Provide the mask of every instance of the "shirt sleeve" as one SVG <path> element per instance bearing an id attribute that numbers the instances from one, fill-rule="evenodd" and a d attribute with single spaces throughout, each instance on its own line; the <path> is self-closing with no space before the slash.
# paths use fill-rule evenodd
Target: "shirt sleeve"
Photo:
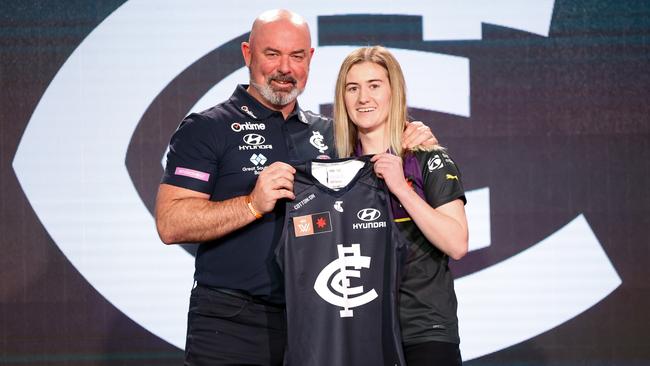
<path id="1" fill-rule="evenodd" d="M 183 120 L 171 139 L 166 157 L 166 164 L 162 182 L 168 184 L 208 194 L 212 193 L 218 167 L 219 148 L 220 144 L 216 131 L 216 125 L 214 121 L 198 114 L 191 114 Z"/>
<path id="2" fill-rule="evenodd" d="M 466 205 L 466 198 L 464 192 L 460 171 L 453 160 L 446 151 L 431 151 L 429 152 L 419 153 L 418 160 L 422 168 L 423 188 L 427 202 L 434 208 L 441 206 L 456 199 L 461 199 Z"/>

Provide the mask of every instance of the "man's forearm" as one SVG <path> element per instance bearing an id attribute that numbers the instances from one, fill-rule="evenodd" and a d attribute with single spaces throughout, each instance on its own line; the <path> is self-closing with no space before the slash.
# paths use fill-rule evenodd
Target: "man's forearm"
<path id="1" fill-rule="evenodd" d="M 167 244 L 195 242 L 202 242 L 219 238 L 247 225 L 256 220 L 255 216 L 250 210 L 247 205 L 245 196 L 239 196 L 225 201 L 215 202 L 204 199 L 191 197 L 178 199 L 172 201 L 164 207 L 157 210 L 156 221 L 161 239 Z"/>

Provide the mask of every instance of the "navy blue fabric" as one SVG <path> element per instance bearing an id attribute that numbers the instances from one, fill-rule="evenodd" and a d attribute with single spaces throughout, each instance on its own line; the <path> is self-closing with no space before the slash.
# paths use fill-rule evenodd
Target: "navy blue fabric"
<path id="1" fill-rule="evenodd" d="M 400 267 L 405 243 L 394 226 L 390 209 L 390 197 L 385 185 L 376 177 L 368 157 L 362 157 L 365 163 L 353 180 L 337 190 L 331 190 L 312 176 L 312 166 L 318 164 L 326 165 L 341 164 L 355 159 L 342 159 L 313 162 L 298 166 L 294 186 L 296 200 L 287 204 L 285 233 L 278 249 L 278 258 L 284 270 L 286 292 L 288 344 L 286 356 L 287 365 L 322 365 L 353 366 L 404 365 L 398 319 L 397 301 Z M 358 266 L 356 261 L 345 264 L 343 257 L 353 260 L 362 257 L 367 261 L 368 267 Z M 327 174 L 328 179 L 337 180 L 336 169 L 345 169 L 340 165 Z M 372 300 L 362 297 L 368 294 L 377 295 Z M 359 293 L 352 290 L 347 295 L 346 288 L 355 288 Z M 343 304 L 353 304 L 349 310 Z"/>
<path id="2" fill-rule="evenodd" d="M 239 85 L 227 101 L 205 111 L 191 114 L 184 119 L 171 139 L 166 167 L 162 182 L 168 184 L 209 194 L 212 201 L 220 201 L 251 193 L 261 169 L 277 161 L 294 162 L 334 154 L 331 121 L 319 115 L 296 108 L 285 121 L 281 113 L 266 108 L 248 94 L 245 85 Z M 280 304 L 284 302 L 282 279 L 272 255 L 281 233 L 284 206 L 279 204 L 274 212 L 267 214 L 260 220 L 217 240 L 201 243 L 197 252 L 195 264 L 195 281 L 208 286 L 242 290 L 271 302 Z"/>

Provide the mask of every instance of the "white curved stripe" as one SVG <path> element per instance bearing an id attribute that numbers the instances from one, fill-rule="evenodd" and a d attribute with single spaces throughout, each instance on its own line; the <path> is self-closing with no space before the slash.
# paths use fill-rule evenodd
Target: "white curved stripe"
<path id="1" fill-rule="evenodd" d="M 488 187 L 474 190 L 466 192 L 467 203 L 465 209 L 468 223 L 469 237 L 469 251 L 473 251 L 490 246 L 491 240 L 490 202 L 490 192 Z"/>
<path id="2" fill-rule="evenodd" d="M 554 4 L 554 0 L 449 0 L 436 2 L 436 7 L 423 9 L 423 38 L 427 40 L 440 40 L 481 39 L 481 23 L 488 23 L 525 31 L 548 37 Z"/>
<path id="3" fill-rule="evenodd" d="M 561 229 L 532 247 L 506 260 L 457 280 L 455 284 L 459 305 L 458 309 L 462 354 L 465 360 L 476 358 L 519 343 L 551 329 L 582 313 L 606 297 L 621 284 L 621 280 L 584 217 L 580 215 Z"/>

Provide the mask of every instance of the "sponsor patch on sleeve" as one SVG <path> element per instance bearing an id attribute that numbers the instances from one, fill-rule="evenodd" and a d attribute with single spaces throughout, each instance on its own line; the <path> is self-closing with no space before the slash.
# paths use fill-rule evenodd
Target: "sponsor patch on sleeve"
<path id="1" fill-rule="evenodd" d="M 189 177 L 192 178 L 207 182 L 209 181 L 210 174 L 208 173 L 203 172 L 191 169 L 179 167 L 176 167 L 174 174 L 176 175 Z"/>

